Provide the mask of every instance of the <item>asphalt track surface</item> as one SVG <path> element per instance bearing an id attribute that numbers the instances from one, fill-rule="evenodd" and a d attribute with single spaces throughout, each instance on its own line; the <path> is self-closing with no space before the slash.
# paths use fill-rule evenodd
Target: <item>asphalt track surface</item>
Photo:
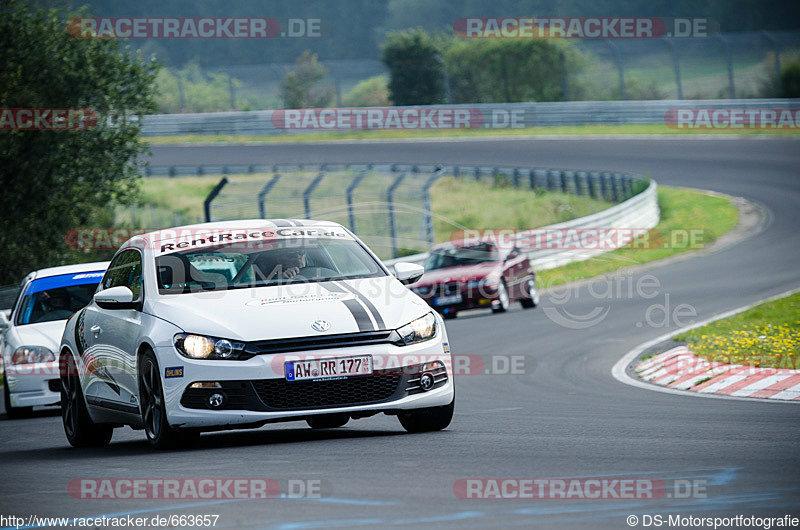
<path id="1" fill-rule="evenodd" d="M 56 413 L 41 412 L 34 419 L 0 421 L 0 514 L 72 516 L 111 514 L 221 514 L 216 527 L 295 528 L 380 526 L 494 527 L 535 526 L 566 528 L 627 528 L 627 515 L 680 514 L 689 517 L 800 514 L 800 405 L 752 402 L 664 394 L 622 384 L 611 376 L 611 366 L 630 349 L 678 326 L 651 308 L 655 304 L 690 304 L 698 316 L 681 320 L 685 324 L 800 286 L 800 174 L 800 142 L 792 139 L 533 139 L 153 148 L 152 163 L 405 162 L 551 166 L 561 168 L 626 170 L 652 175 L 659 183 L 710 189 L 750 199 L 764 206 L 769 216 L 762 232 L 720 251 L 633 274 L 630 282 L 651 274 L 658 282 L 657 296 L 648 299 L 628 290 L 628 279 L 610 295 L 602 282 L 544 297 L 541 307 L 531 311 L 515 307 L 508 314 L 466 313 L 448 324 L 454 353 L 480 355 L 489 366 L 493 355 L 524 356 L 524 373 L 515 375 L 484 374 L 458 377 L 456 414 L 449 430 L 408 436 L 394 418 L 382 416 L 352 422 L 345 428 L 325 432 L 309 430 L 304 423 L 277 424 L 256 430 L 205 434 L 196 449 L 167 452 L 151 451 L 141 431 L 118 429 L 110 446 L 99 450 L 69 449 Z M 67 485 L 74 478 L 260 477 L 321 480 L 321 498 L 205 502 L 183 501 L 79 500 L 67 494 Z M 667 494 L 659 500 L 461 500 L 452 492 L 455 480 L 474 477 L 565 478 L 625 477 L 663 480 Z M 596 325 L 581 330 L 563 324 L 566 313 L 577 319 L 599 308 L 606 314 Z M 687 497 L 677 481 L 697 481 L 706 491 Z"/>

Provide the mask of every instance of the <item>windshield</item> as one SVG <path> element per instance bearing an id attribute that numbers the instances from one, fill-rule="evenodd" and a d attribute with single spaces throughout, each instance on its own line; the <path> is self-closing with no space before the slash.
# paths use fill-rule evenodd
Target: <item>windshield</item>
<path id="1" fill-rule="evenodd" d="M 204 291 L 212 291 L 295 283 L 319 282 L 333 280 L 382 276 L 387 275 L 377 261 L 354 240 L 315 238 L 283 238 L 244 245 L 239 243 L 230 243 L 206 248 L 170 253 L 156 258 L 159 294 L 177 294 Z"/>
<path id="2" fill-rule="evenodd" d="M 425 270 L 432 270 L 481 263 L 498 261 L 498 256 L 496 248 L 490 244 L 480 244 L 476 245 L 433 250 L 429 256 L 425 264 Z"/>
<path id="3" fill-rule="evenodd" d="M 88 272 L 67 274 L 36 279 L 29 283 L 17 314 L 16 325 L 23 325 L 68 319 L 72 314 L 88 304 L 104 274 L 104 271 L 92 271 Z"/>

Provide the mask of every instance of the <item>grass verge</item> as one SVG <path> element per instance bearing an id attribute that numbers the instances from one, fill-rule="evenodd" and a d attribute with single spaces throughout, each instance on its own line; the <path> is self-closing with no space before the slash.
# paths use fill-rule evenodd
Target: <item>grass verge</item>
<path id="1" fill-rule="evenodd" d="M 144 139 L 152 145 L 196 144 L 213 143 L 261 143 L 265 142 L 286 143 L 299 143 L 338 140 L 406 139 L 461 137 L 562 135 L 637 135 L 660 134 L 677 135 L 710 134 L 723 136 L 736 135 L 758 136 L 767 135 L 794 136 L 800 133 L 800 129 L 675 129 L 663 124 L 629 124 L 627 125 L 595 125 L 536 127 L 512 129 L 497 129 L 487 128 L 444 130 L 392 130 L 329 132 L 315 132 L 292 134 L 264 135 L 198 135 L 151 136 Z"/>
<path id="2" fill-rule="evenodd" d="M 693 352 L 697 355 L 711 361 L 760 367 L 800 369 L 800 292 L 790 296 L 756 306 L 740 314 L 708 324 L 702 327 L 676 336 L 675 340 L 686 341 Z"/>
<path id="3" fill-rule="evenodd" d="M 651 262 L 669 257 L 684 252 L 697 249 L 698 245 L 706 246 L 736 226 L 738 219 L 738 209 L 725 197 L 712 195 L 696 190 L 663 186 L 658 187 L 658 201 L 661 212 L 660 222 L 650 233 L 651 248 L 637 248 L 637 242 L 617 250 L 605 253 L 588 260 L 572 263 L 562 267 L 537 272 L 540 286 L 549 287 L 613 272 L 623 267 Z"/>

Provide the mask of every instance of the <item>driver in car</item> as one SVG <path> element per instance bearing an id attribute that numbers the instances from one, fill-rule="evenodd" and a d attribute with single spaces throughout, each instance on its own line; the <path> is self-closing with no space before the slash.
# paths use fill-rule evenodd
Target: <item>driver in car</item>
<path id="1" fill-rule="evenodd" d="M 277 278 L 291 279 L 297 276 L 302 268 L 307 267 L 306 250 L 298 248 L 287 248 L 262 253 L 255 261 L 254 268 L 268 279 Z"/>
<path id="2" fill-rule="evenodd" d="M 51 289 L 42 293 L 42 304 L 45 309 L 45 314 L 38 320 L 45 321 L 68 319 L 73 313 L 69 307 L 69 295 L 61 289 Z"/>

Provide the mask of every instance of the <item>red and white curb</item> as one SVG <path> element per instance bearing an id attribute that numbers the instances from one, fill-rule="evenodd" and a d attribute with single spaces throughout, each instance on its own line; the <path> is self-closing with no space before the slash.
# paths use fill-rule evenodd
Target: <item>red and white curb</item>
<path id="1" fill-rule="evenodd" d="M 788 392 L 799 392 L 800 379 L 795 379 L 800 370 L 776 369 L 765 369 L 736 365 L 724 365 L 711 363 L 702 359 L 698 359 L 694 372 L 702 370 L 698 363 L 707 363 L 704 373 L 686 373 L 681 381 L 676 378 L 665 381 L 676 386 L 659 385 L 654 382 L 642 380 L 636 373 L 627 369 L 646 351 L 660 345 L 677 335 L 703 326 L 709 323 L 733 316 L 762 303 L 780 299 L 800 291 L 799 287 L 720 314 L 659 336 L 639 345 L 628 352 L 615 363 L 611 370 L 612 376 L 618 381 L 627 385 L 668 394 L 732 400 L 743 400 L 767 403 L 785 404 L 790 403 L 794 406 L 800 402 L 796 393 L 793 398 Z M 684 352 L 672 349 L 646 361 L 656 363 L 661 355 L 665 355 L 663 360 L 666 364 L 666 354 L 683 355 L 683 359 L 692 354 L 684 348 Z M 771 386 L 785 381 L 790 386 L 773 394 Z M 696 378 L 694 383 L 701 381 L 709 376 L 713 378 L 700 384 L 689 383 L 691 379 Z M 651 368 L 643 363 L 636 366 L 636 370 Z M 745 395 L 736 392 L 746 390 L 753 394 Z M 748 388 L 752 385 L 758 385 L 755 390 Z M 767 379 L 773 376 L 781 378 Z M 688 385 L 690 390 L 683 389 Z"/>
<path id="2" fill-rule="evenodd" d="M 695 355 L 686 346 L 680 346 L 659 354 L 640 363 L 634 370 L 642 380 L 666 387 L 706 394 L 714 394 L 731 396 L 791 401 L 800 401 L 800 370 L 792 369 L 761 368 L 750 366 L 734 365 L 708 361 Z"/>

